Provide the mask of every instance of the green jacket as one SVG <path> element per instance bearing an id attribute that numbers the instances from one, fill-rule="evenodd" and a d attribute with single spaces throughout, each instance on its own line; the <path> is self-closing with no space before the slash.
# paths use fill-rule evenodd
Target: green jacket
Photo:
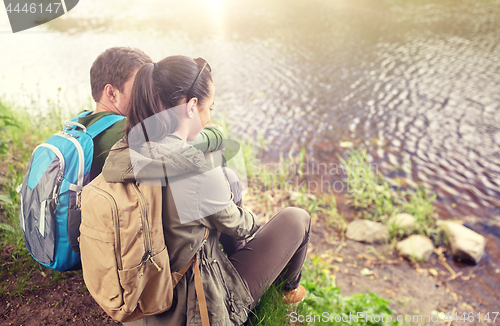
<path id="1" fill-rule="evenodd" d="M 93 160 L 90 173 L 90 180 L 92 180 L 101 173 L 105 161 L 108 155 L 108 152 L 116 142 L 123 138 L 127 123 L 127 119 L 123 119 L 107 129 L 94 138 L 94 149 Z M 223 145 L 223 140 L 225 136 L 221 131 L 213 127 L 206 127 L 199 135 L 195 141 L 189 143 L 205 153 L 220 150 Z M 108 115 L 119 114 L 111 111 L 105 111 L 85 116 L 79 118 L 78 122 L 88 128 L 94 123 L 103 117 Z"/>
<path id="2" fill-rule="evenodd" d="M 258 228 L 258 221 L 252 213 L 237 206 L 232 202 L 232 195 L 228 189 L 228 185 L 219 167 L 213 168 L 201 151 L 185 143 L 175 136 L 167 136 L 161 143 L 152 143 L 135 150 L 123 149 L 110 152 L 103 169 L 103 175 L 107 182 L 126 182 L 135 181 L 143 184 L 164 179 L 164 171 L 167 171 L 168 184 L 162 188 L 163 207 L 162 216 L 164 236 L 170 259 L 171 271 L 177 271 L 183 266 L 196 254 L 199 262 L 211 326 L 240 325 L 247 320 L 249 306 L 253 299 L 246 285 L 234 267 L 218 246 L 217 230 L 238 239 L 244 239 L 253 235 Z M 191 267 L 174 289 L 174 299 L 171 309 L 161 314 L 125 324 L 127 325 L 202 325 L 194 285 L 194 275 Z M 210 231 L 207 243 L 198 252 L 207 227 Z M 182 220 L 186 212 L 196 216 L 190 221 Z M 124 147 L 125 141 L 116 143 L 115 148 Z M 214 207 L 219 209 L 207 216 Z"/>

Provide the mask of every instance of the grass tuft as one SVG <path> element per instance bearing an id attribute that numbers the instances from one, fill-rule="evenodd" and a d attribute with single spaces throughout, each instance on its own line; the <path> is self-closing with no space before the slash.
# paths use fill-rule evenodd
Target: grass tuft
<path id="1" fill-rule="evenodd" d="M 348 153 L 348 159 L 338 156 L 344 166 L 346 173 L 346 179 L 348 192 L 348 196 L 357 212 L 359 217 L 387 224 L 392 238 L 397 238 L 402 237 L 404 232 L 398 231 L 395 226 L 388 223 L 389 219 L 393 216 L 399 213 L 407 213 L 414 216 L 417 222 L 416 228 L 416 232 L 422 234 L 429 236 L 436 233 L 436 223 L 437 213 L 433 203 L 437 197 L 429 189 L 420 184 L 403 186 L 399 178 L 399 182 L 384 177 L 374 164 L 370 163 L 366 151 L 359 151 L 352 148 Z"/>

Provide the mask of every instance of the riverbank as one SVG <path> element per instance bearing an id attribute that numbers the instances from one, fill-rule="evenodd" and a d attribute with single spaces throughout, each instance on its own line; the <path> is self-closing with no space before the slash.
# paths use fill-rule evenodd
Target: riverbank
<path id="1" fill-rule="evenodd" d="M 257 179 L 262 181 L 257 187 L 261 197 L 249 204 L 255 212 L 265 216 L 271 216 L 282 207 L 293 205 L 308 209 L 313 219 L 310 253 L 310 258 L 321 260 L 327 272 L 333 276 L 343 295 L 353 295 L 370 292 L 390 300 L 389 306 L 393 311 L 393 316 L 402 315 L 411 319 L 413 325 L 470 325 L 473 318 L 465 320 L 471 313 L 475 313 L 475 322 L 479 322 L 479 316 L 490 318 L 499 308 L 496 302 L 497 296 L 494 291 L 485 293 L 477 291 L 474 286 L 484 281 L 481 276 L 481 271 L 492 268 L 489 251 L 492 246 L 498 246 L 498 242 L 488 240 L 485 256 L 476 265 L 463 263 L 453 258 L 451 250 L 445 244 L 440 228 L 436 225 L 438 214 L 432 206 L 433 197 L 430 192 L 426 196 L 420 195 L 412 205 L 412 195 L 408 196 L 408 192 L 415 191 L 410 185 L 402 188 L 382 186 L 384 180 L 377 180 L 379 189 L 372 191 L 376 192 L 391 191 L 391 196 L 385 197 L 385 202 L 361 203 L 361 199 L 370 197 L 361 192 L 354 196 L 344 193 L 309 193 L 305 191 L 285 194 L 278 188 L 266 189 L 278 179 L 287 179 L 286 175 L 266 178 L 262 176 Z M 404 202 L 406 211 L 418 216 L 421 222 L 420 229 L 417 233 L 429 235 L 437 244 L 430 257 L 426 260 L 405 259 L 398 254 L 397 245 L 398 241 L 407 237 L 392 230 L 388 244 L 368 244 L 346 239 L 346 230 L 349 223 L 369 213 L 369 220 L 385 220 L 383 209 L 385 207 L 387 213 L 397 208 L 397 199 L 403 194 L 409 200 Z M 472 220 L 466 220 L 465 224 L 484 234 Z M 277 170 L 284 166 L 291 166 L 290 162 L 281 162 L 276 165 Z M 357 178 L 367 170 L 358 166 Z M 494 318 L 488 320 L 481 319 L 482 323 L 494 324 Z M 364 180 L 362 184 L 366 185 L 374 180 Z M 295 164 L 300 166 L 300 155 Z M 384 196 L 379 194 L 373 198 L 380 198 Z M 348 160 L 345 165 L 353 165 Z M 426 192 L 426 188 L 416 188 Z"/>
<path id="2" fill-rule="evenodd" d="M 383 245 L 365 245 L 345 238 L 345 231 L 348 223 L 360 214 L 360 209 L 353 206 L 352 201 L 345 193 L 311 193 L 305 188 L 291 190 L 284 187 L 290 178 L 304 178 L 304 171 L 296 170 L 292 176 L 289 171 L 265 169 L 257 163 L 258 153 L 255 147 L 247 144 L 242 147 L 249 179 L 248 191 L 243 202 L 265 222 L 282 208 L 291 205 L 303 208 L 310 212 L 313 222 L 309 253 L 302 282 L 309 292 L 305 302 L 298 307 L 297 315 L 307 316 L 327 312 L 335 315 L 344 313 L 365 312 L 397 316 L 398 314 L 421 315 L 423 326 L 431 313 L 461 312 L 481 312 L 483 317 L 488 311 L 494 311 L 496 296 L 486 296 L 478 302 L 470 286 L 468 291 L 462 291 L 476 281 L 474 275 L 484 264 L 484 260 L 476 267 L 469 267 L 466 272 L 451 272 L 444 263 L 454 266 L 447 251 L 440 258 L 434 254 L 427 262 L 411 263 L 397 256 L 394 242 Z M 31 116 L 21 109 L 0 103 L 1 150 L 2 160 L 0 168 L 1 199 L 0 224 L 2 246 L 0 299 L 4 308 L 0 313 L 0 319 L 10 325 L 56 325 L 60 324 L 91 325 L 114 324 L 93 300 L 86 289 L 80 272 L 57 273 L 42 267 L 34 261 L 26 251 L 18 223 L 18 197 L 14 190 L 21 181 L 32 149 L 59 129 L 62 116 L 56 106 L 45 116 Z M 290 323 L 288 308 L 282 305 L 270 290 L 250 324 L 269 325 L 282 325 Z M 282 159 L 276 166 L 299 166 L 305 162 L 304 152 L 298 155 Z M 366 325 L 371 323 L 360 321 L 354 325 Z M 452 325 L 461 325 L 459 320 Z M 324 325 L 337 324 L 333 321 Z M 383 322 L 374 322 L 375 326 Z"/>

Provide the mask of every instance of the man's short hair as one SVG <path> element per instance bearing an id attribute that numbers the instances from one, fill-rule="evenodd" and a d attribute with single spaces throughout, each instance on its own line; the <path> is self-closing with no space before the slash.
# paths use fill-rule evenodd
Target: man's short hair
<path id="1" fill-rule="evenodd" d="M 148 63 L 152 63 L 152 59 L 141 50 L 125 47 L 114 47 L 108 49 L 99 55 L 92 65 L 90 72 L 90 78 L 92 94 L 93 99 L 98 102 L 101 98 L 104 87 L 108 84 L 112 85 L 122 92 L 124 83 L 131 77 L 133 72 Z"/>

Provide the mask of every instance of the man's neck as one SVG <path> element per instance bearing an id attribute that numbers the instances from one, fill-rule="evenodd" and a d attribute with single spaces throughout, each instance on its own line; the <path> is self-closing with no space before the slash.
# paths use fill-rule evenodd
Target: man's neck
<path id="1" fill-rule="evenodd" d="M 97 102 L 96 105 L 96 107 L 93 113 L 92 114 L 103 112 L 107 112 L 108 111 L 118 113 L 114 108 L 113 106 L 109 105 L 102 104 L 101 102 Z"/>

